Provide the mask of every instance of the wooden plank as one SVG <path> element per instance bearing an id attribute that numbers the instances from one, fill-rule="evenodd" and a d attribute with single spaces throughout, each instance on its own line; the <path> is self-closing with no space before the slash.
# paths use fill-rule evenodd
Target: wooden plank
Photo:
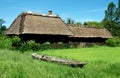
<path id="1" fill-rule="evenodd" d="M 61 64 L 68 65 L 72 67 L 82 67 L 88 63 L 84 62 L 81 62 L 68 60 L 67 59 L 59 58 L 51 56 L 43 55 L 35 53 L 33 53 L 30 55 L 34 58 L 32 59 L 37 59 L 47 61 L 55 62 Z"/>

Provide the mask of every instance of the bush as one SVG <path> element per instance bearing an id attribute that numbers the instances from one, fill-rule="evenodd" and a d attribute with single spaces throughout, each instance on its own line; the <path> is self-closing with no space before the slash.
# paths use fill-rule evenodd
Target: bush
<path id="1" fill-rule="evenodd" d="M 120 38 L 119 37 L 116 37 L 106 40 L 107 45 L 111 47 L 115 47 L 120 46 Z"/>
<path id="2" fill-rule="evenodd" d="M 52 49 L 64 49 L 73 48 L 71 45 L 71 44 L 64 43 L 60 42 L 59 41 L 56 45 L 56 43 L 52 44 Z"/>
<path id="3" fill-rule="evenodd" d="M 11 38 L 10 38 L 6 36 L 0 36 L 0 48 L 3 49 L 10 49 L 12 45 Z"/>
<path id="4" fill-rule="evenodd" d="M 56 44 L 60 45 L 63 45 L 63 42 L 59 42 Z"/>
<path id="5" fill-rule="evenodd" d="M 12 38 L 12 49 L 17 50 L 19 50 L 23 52 L 26 51 L 38 51 L 40 46 L 39 44 L 35 43 L 35 41 L 34 40 L 26 41 L 21 41 L 21 39 L 17 36 L 16 36 Z"/>
<path id="6" fill-rule="evenodd" d="M 51 49 L 52 47 L 50 42 L 46 42 L 42 44 L 41 43 L 40 50 L 44 51 L 43 50 Z"/>
<path id="7" fill-rule="evenodd" d="M 27 48 L 33 51 L 38 51 L 40 47 L 40 44 L 37 43 L 33 40 L 31 40 L 27 42 L 27 46 L 30 48 Z"/>
<path id="8" fill-rule="evenodd" d="M 34 40 L 29 40 L 31 41 L 23 42 L 22 44 L 19 49 L 19 50 L 23 52 L 26 51 L 38 51 L 40 48 L 40 46 L 37 42 L 36 44 Z"/>
<path id="9" fill-rule="evenodd" d="M 40 50 L 55 49 L 63 49 L 74 48 L 69 44 L 65 44 L 62 42 L 54 43 L 46 42 L 40 45 Z"/>
<path id="10" fill-rule="evenodd" d="M 33 40 L 27 41 L 23 41 L 17 36 L 12 37 L 12 38 L 5 36 L 0 36 L 0 48 L 5 49 L 5 48 L 15 50 L 20 50 L 21 52 L 30 51 L 36 51 L 41 50 L 41 51 L 49 49 L 63 49 L 74 48 L 69 44 L 64 44 L 63 42 L 53 43 L 51 44 L 50 42 L 46 42 L 42 44 L 38 43 L 37 43 Z"/>
<path id="11" fill-rule="evenodd" d="M 20 38 L 17 36 L 16 36 L 12 38 L 12 47 L 17 50 L 21 47 L 22 43 Z"/>

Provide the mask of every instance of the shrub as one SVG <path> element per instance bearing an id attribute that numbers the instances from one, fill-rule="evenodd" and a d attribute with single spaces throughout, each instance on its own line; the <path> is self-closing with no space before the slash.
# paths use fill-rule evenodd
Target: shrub
<path id="1" fill-rule="evenodd" d="M 51 44 L 50 42 L 46 42 L 42 44 L 38 43 L 37 43 L 33 40 L 26 41 L 22 41 L 21 38 L 20 38 L 17 36 L 12 37 L 12 38 L 5 36 L 0 36 L 0 48 L 5 49 L 5 48 L 15 50 L 20 50 L 21 52 L 30 51 L 36 51 L 41 50 L 41 51 L 49 49 L 64 49 L 71 48 L 73 47 L 69 44 L 64 44 L 63 42 L 53 43 Z"/>
<path id="2" fill-rule="evenodd" d="M 42 44 L 41 43 L 40 50 L 44 51 L 43 50 L 51 49 L 52 47 L 50 42 L 46 42 Z"/>
<path id="3" fill-rule="evenodd" d="M 30 48 L 27 48 L 34 51 L 38 51 L 39 50 L 40 44 L 36 43 L 34 40 L 31 40 L 27 42 L 27 46 Z"/>
<path id="4" fill-rule="evenodd" d="M 21 47 L 22 43 L 20 38 L 17 36 L 16 36 L 12 38 L 12 47 L 17 50 Z"/>
<path id="5" fill-rule="evenodd" d="M 0 36 L 0 48 L 3 49 L 10 49 L 12 45 L 11 38 L 10 38 L 6 36 Z"/>
<path id="6" fill-rule="evenodd" d="M 40 48 L 40 46 L 37 42 L 36 44 L 34 40 L 29 40 L 31 41 L 23 42 L 22 44 L 19 49 L 19 50 L 23 52 L 26 51 L 38 51 Z"/>
<path id="7" fill-rule="evenodd" d="M 54 43 L 46 42 L 40 45 L 40 50 L 41 50 L 44 51 L 42 50 L 53 49 L 63 49 L 74 48 L 69 44 L 65 44 L 62 42 Z"/>
<path id="8" fill-rule="evenodd" d="M 59 42 L 56 44 L 60 45 L 63 45 L 63 42 Z"/>
<path id="9" fill-rule="evenodd" d="M 34 40 L 26 41 L 21 41 L 21 39 L 17 36 L 16 36 L 12 38 L 12 49 L 17 50 L 19 50 L 23 52 L 26 51 L 38 51 L 40 46 L 38 45 L 40 44 L 35 43 L 35 41 Z"/>
<path id="10" fill-rule="evenodd" d="M 116 37 L 106 40 L 107 45 L 111 47 L 115 47 L 120 46 L 120 38 L 119 37 Z"/>
<path id="11" fill-rule="evenodd" d="M 70 45 L 72 44 L 69 44 L 60 42 L 56 43 L 58 44 L 53 43 L 55 44 L 52 44 L 52 48 L 55 49 L 63 49 L 74 48 Z"/>

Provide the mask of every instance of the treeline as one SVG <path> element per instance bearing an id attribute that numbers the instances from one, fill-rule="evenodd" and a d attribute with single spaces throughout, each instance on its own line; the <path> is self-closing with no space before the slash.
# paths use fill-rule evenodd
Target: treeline
<path id="1" fill-rule="evenodd" d="M 118 5 L 114 5 L 116 4 L 112 2 L 109 3 L 107 9 L 105 10 L 105 14 L 104 19 L 100 22 L 92 21 L 88 21 L 83 23 L 79 22 L 75 22 L 73 19 L 69 18 L 65 21 L 65 23 L 70 24 L 81 25 L 85 25 L 95 27 L 103 27 L 109 30 L 113 36 L 120 36 L 120 0 L 118 0 Z"/>
<path id="2" fill-rule="evenodd" d="M 103 27 L 103 26 L 102 22 L 92 21 L 88 21 L 83 23 L 81 22 L 76 22 L 72 19 L 70 18 L 66 18 L 68 19 L 64 22 L 67 24 L 82 25 L 93 27 Z"/>

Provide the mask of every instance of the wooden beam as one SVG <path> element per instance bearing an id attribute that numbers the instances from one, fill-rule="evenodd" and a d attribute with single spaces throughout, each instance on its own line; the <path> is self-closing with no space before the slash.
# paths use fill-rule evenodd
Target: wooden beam
<path id="1" fill-rule="evenodd" d="M 34 58 L 32 59 L 37 59 L 47 61 L 55 62 L 61 64 L 67 65 L 73 67 L 82 67 L 88 63 L 84 62 L 81 62 L 68 60 L 67 59 L 59 58 L 51 56 L 43 55 L 35 53 L 33 53 L 30 55 Z"/>

